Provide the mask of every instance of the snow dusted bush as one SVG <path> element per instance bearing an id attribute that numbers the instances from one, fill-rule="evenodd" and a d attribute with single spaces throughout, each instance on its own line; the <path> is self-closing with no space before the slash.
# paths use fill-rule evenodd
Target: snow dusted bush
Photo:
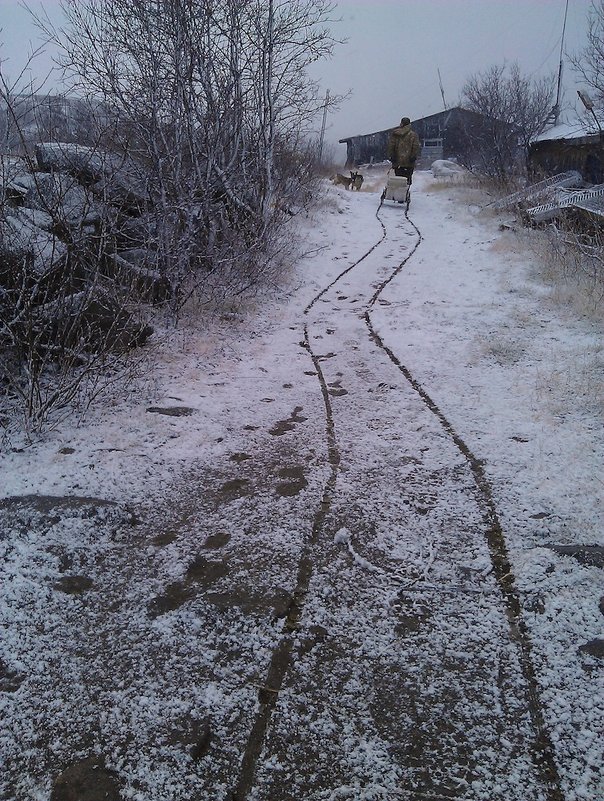
<path id="1" fill-rule="evenodd" d="M 470 76 L 462 89 L 462 99 L 464 107 L 482 116 L 481 125 L 467 128 L 465 134 L 468 145 L 464 157 L 465 166 L 485 176 L 498 185 L 509 189 L 518 178 L 526 174 L 528 146 L 532 138 L 541 131 L 545 119 L 552 105 L 554 83 L 552 78 L 536 79 L 522 75 L 517 64 L 493 66 L 484 72 Z"/>
<path id="2" fill-rule="evenodd" d="M 67 175 L 22 173 L 14 178 L 30 188 L 17 203 L 7 184 L 0 204 L 0 350 L 2 357 L 0 376 L 0 411 L 6 420 L 22 418 L 26 430 L 37 431 L 61 408 L 65 410 L 71 404 L 85 405 L 107 385 L 115 381 L 117 372 L 124 369 L 124 354 L 147 338 L 152 330 L 133 314 L 134 285 L 122 278 L 118 282 L 106 272 L 106 250 L 109 240 L 100 212 L 95 212 L 93 223 L 82 205 L 73 205 L 73 181 L 67 181 Z M 85 196 L 75 192 L 78 200 Z M 23 205 L 29 199 L 33 206 Z"/>
<path id="3" fill-rule="evenodd" d="M 273 279 L 287 235 L 286 227 L 292 212 L 308 201 L 307 185 L 313 158 L 306 144 L 309 124 L 324 104 L 306 73 L 307 65 L 330 53 L 333 42 L 324 26 L 333 8 L 324 0 L 228 0 L 219 4 L 206 0 L 152 4 L 118 0 L 68 0 L 65 5 L 66 25 L 62 31 L 46 30 L 61 50 L 63 63 L 77 93 L 102 97 L 109 112 L 107 130 L 113 152 L 123 154 L 144 183 L 148 208 L 153 209 L 157 268 L 170 285 L 173 312 L 194 295 L 207 302 L 245 291 L 266 276 Z"/>
<path id="4" fill-rule="evenodd" d="M 596 309 L 600 309 L 604 301 L 604 231 L 593 231 L 591 235 L 551 225 L 545 230 L 544 243 L 540 250 L 545 272 L 550 281 L 557 285 L 570 287 L 576 303 Z"/>
<path id="5" fill-rule="evenodd" d="M 308 145 L 310 124 L 323 105 L 305 67 L 331 52 L 333 41 L 324 26 L 333 8 L 326 0 L 228 0 L 220 5 L 206 0 L 150 4 L 119 0 L 67 0 L 64 4 L 66 24 L 60 32 L 37 23 L 60 48 L 70 90 L 77 90 L 90 120 L 80 141 L 64 104 L 57 102 L 51 115 L 38 113 L 36 94 L 27 98 L 5 83 L 0 70 L 1 98 L 6 113 L 3 152 L 25 154 L 26 169 L 2 182 L 0 240 L 0 348 L 10 355 L 0 378 L 0 398 L 6 406 L 21 406 L 29 428 L 40 428 L 55 408 L 71 404 L 94 373 L 94 395 L 103 369 L 113 376 L 113 358 L 148 337 L 148 327 L 134 314 L 139 303 L 161 302 L 175 321 L 190 299 L 208 309 L 272 283 L 292 251 L 291 217 L 312 202 L 317 179 L 316 147 Z M 48 139 L 54 117 L 60 113 L 67 144 Z"/>

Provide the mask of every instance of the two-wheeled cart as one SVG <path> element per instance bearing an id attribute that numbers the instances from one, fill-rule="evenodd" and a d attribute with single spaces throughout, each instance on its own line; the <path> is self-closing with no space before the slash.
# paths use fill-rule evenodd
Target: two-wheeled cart
<path id="1" fill-rule="evenodd" d="M 405 176 L 388 175 L 386 185 L 382 193 L 380 203 L 380 208 L 384 201 L 390 201 L 406 205 L 406 211 L 409 210 L 411 199 L 410 186 L 411 188 L 411 175 Z"/>

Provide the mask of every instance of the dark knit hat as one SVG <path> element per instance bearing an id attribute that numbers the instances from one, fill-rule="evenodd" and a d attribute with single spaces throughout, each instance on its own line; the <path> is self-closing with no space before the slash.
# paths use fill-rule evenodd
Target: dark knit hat
<path id="1" fill-rule="evenodd" d="M 409 125 L 411 122 L 410 118 L 408 117 L 403 117 L 401 120 L 401 126 Z"/>

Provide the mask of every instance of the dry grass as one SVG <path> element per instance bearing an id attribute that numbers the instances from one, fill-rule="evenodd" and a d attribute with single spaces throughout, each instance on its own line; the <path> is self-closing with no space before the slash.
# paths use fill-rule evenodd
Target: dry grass
<path id="1" fill-rule="evenodd" d="M 566 353 L 558 361 L 554 360 L 548 369 L 539 371 L 535 374 L 535 390 L 537 398 L 546 406 L 553 417 L 563 418 L 571 409 L 575 413 L 582 413 L 604 419 L 604 348 L 600 346 L 590 350 L 576 349 L 575 352 Z"/>
<path id="2" fill-rule="evenodd" d="M 592 239 L 551 228 L 544 230 L 521 228 L 501 232 L 487 247 L 496 259 L 509 258 L 514 265 L 524 265 L 526 270 L 511 269 L 508 277 L 504 271 L 501 276 L 502 297 L 531 301 L 528 305 L 511 302 L 505 322 L 497 330 L 477 336 L 474 342 L 476 364 L 484 360 L 516 372 L 526 369 L 525 379 L 533 388 L 540 412 L 559 420 L 571 414 L 585 415 L 596 420 L 604 418 L 604 346 L 597 338 L 603 318 L 604 298 L 604 236 Z M 501 212 L 484 205 L 486 196 L 483 190 L 477 188 L 430 185 L 430 191 L 449 191 L 461 205 L 480 205 L 479 215 L 493 231 L 502 220 Z M 547 342 L 541 339 L 542 318 L 550 314 L 562 323 L 566 319 L 577 336 L 558 342 L 547 352 Z"/>
<path id="3" fill-rule="evenodd" d="M 604 231 L 592 231 L 591 235 L 574 231 L 569 225 L 567 230 L 551 225 L 544 229 L 525 228 L 519 220 L 508 219 L 514 230 L 502 235 L 490 248 L 496 252 L 508 252 L 517 255 L 529 254 L 530 278 L 539 282 L 549 289 L 549 300 L 556 305 L 571 310 L 576 315 L 601 320 L 604 306 Z M 486 220 L 504 222 L 501 210 L 493 208 L 490 204 L 498 193 L 487 185 L 475 184 L 463 188 L 468 190 L 459 195 L 461 201 L 481 206 L 480 216 Z M 452 186 L 441 183 L 440 188 L 433 184 L 429 191 L 450 190 Z"/>
<path id="4" fill-rule="evenodd" d="M 532 266 L 533 277 L 550 287 L 550 298 L 555 304 L 569 309 L 579 316 L 601 320 L 604 309 L 604 234 L 590 239 L 570 232 L 561 231 L 552 225 L 542 231 L 519 231 L 519 238 L 533 255 Z"/>
<path id="5" fill-rule="evenodd" d="M 506 366 L 518 364 L 526 356 L 526 341 L 510 336 L 502 336 L 498 335 L 493 337 L 485 338 L 478 337 L 476 341 L 481 356 L 490 359 L 501 366 Z"/>

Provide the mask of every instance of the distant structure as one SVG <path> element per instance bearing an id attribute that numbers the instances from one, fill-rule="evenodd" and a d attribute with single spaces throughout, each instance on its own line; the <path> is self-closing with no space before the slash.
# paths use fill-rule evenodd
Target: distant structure
<path id="1" fill-rule="evenodd" d="M 459 107 L 455 107 L 429 116 L 412 121 L 412 128 L 418 134 L 423 149 L 417 166 L 428 167 L 434 160 L 441 159 L 462 158 L 467 153 L 469 146 L 469 132 L 480 128 L 483 118 L 478 114 Z M 377 163 L 387 160 L 387 146 L 390 133 L 393 128 L 372 133 L 343 138 L 338 141 L 347 145 L 346 167 L 353 167 L 363 164 Z"/>
<path id="2" fill-rule="evenodd" d="M 601 130 L 594 130 L 594 124 L 579 120 L 569 124 L 565 123 L 554 126 L 536 137 L 529 146 L 529 165 L 533 178 L 543 178 L 571 170 L 580 172 L 584 181 L 591 184 L 604 184 L 604 136 Z"/>

